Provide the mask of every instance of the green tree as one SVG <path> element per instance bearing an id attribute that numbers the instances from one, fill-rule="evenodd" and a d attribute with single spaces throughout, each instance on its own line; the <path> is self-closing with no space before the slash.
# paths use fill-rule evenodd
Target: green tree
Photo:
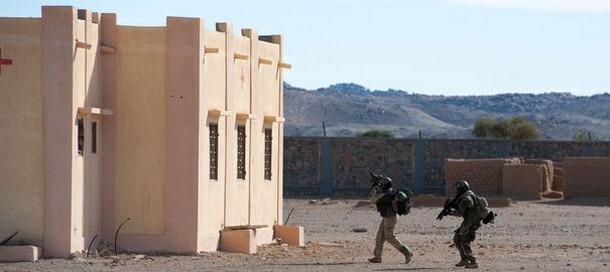
<path id="1" fill-rule="evenodd" d="M 371 130 L 358 134 L 358 137 L 364 137 L 383 138 L 394 138 L 394 134 L 390 131 L 382 130 Z"/>
<path id="2" fill-rule="evenodd" d="M 472 131 L 473 136 L 477 138 L 507 139 L 539 139 L 539 134 L 537 128 L 525 118 L 520 116 L 510 119 L 503 119 L 495 120 L 490 117 L 485 116 L 476 120 L 475 124 Z"/>
<path id="3" fill-rule="evenodd" d="M 493 134 L 495 122 L 491 117 L 485 116 L 484 117 L 480 117 L 475 123 L 472 133 L 477 138 L 494 138 Z"/>

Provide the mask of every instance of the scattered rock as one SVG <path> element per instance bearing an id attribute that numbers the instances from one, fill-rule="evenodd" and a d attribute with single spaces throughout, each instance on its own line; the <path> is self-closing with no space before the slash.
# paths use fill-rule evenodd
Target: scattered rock
<path id="1" fill-rule="evenodd" d="M 99 255 L 103 257 L 111 256 L 115 254 L 114 253 L 108 249 L 101 249 L 103 250 L 99 251 Z"/>
<path id="2" fill-rule="evenodd" d="M 139 255 L 135 255 L 134 258 L 134 260 L 138 260 L 142 259 L 146 257 L 146 255 L 140 254 Z"/>
<path id="3" fill-rule="evenodd" d="M 351 231 L 353 232 L 358 233 L 363 233 L 369 231 L 365 228 L 355 228 Z"/>
<path id="4" fill-rule="evenodd" d="M 86 262 L 86 260 L 82 257 L 75 257 L 70 259 L 74 260 L 72 261 L 79 262 Z"/>
<path id="5" fill-rule="evenodd" d="M 339 201 L 333 200 L 329 198 L 326 198 L 320 201 L 318 200 L 309 200 L 309 203 L 315 205 L 324 205 L 335 204 L 339 203 Z"/>
<path id="6" fill-rule="evenodd" d="M 327 198 L 321 201 L 323 202 L 319 203 L 322 205 L 327 205 L 340 203 L 338 201 L 330 199 L 331 198 Z"/>

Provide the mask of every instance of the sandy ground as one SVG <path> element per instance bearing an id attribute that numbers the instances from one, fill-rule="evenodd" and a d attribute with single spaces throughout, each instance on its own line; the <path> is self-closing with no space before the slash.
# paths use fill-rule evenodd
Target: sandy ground
<path id="1" fill-rule="evenodd" d="M 338 200 L 311 202 L 307 200 L 287 199 L 284 204 L 285 216 L 294 209 L 288 223 L 305 226 L 306 246 L 301 248 L 278 245 L 259 246 L 256 254 L 250 255 L 216 252 L 185 256 L 169 255 L 146 255 L 124 254 L 117 257 L 101 257 L 41 260 L 34 263 L 1 263 L 1 271 L 397 271 L 401 270 L 434 271 L 464 270 L 453 266 L 460 259 L 455 247 L 450 247 L 453 231 L 460 224 L 460 218 L 447 217 L 441 221 L 434 220 L 441 208 L 417 207 L 407 216 L 400 218 L 397 228 L 398 237 L 416 253 L 411 263 L 406 265 L 397 250 L 386 244 L 382 264 L 367 263 L 367 258 L 372 257 L 374 237 L 380 218 L 370 205 L 362 205 L 361 200 Z M 492 209 L 499 214 L 496 224 L 482 226 L 473 247 L 482 271 L 610 271 L 610 198 L 593 199 L 527 201 L 515 203 L 512 207 Z M 353 229 L 366 229 L 366 232 L 354 232 Z"/>

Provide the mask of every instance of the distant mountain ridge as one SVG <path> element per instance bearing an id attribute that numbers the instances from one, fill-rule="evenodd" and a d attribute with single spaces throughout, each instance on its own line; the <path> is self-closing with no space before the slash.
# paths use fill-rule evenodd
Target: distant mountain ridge
<path id="1" fill-rule="evenodd" d="M 511 118 L 517 116 L 522 116 L 533 122 L 539 130 L 542 139 L 571 140 L 577 133 L 590 133 L 606 140 L 610 140 L 610 94 L 606 93 L 589 96 L 578 96 L 568 93 L 521 94 L 514 93 L 480 96 L 453 96 L 416 94 L 392 89 L 385 91 L 374 90 L 352 83 L 342 83 L 315 90 L 307 90 L 284 83 L 284 110 L 286 119 L 285 136 L 323 136 L 322 122 L 325 123 L 327 136 L 355 136 L 359 133 L 373 129 L 391 130 L 396 137 L 418 137 L 420 130 L 424 138 L 472 138 L 471 133 L 472 127 L 476 119 L 482 116 L 489 116 L 495 118 Z"/>

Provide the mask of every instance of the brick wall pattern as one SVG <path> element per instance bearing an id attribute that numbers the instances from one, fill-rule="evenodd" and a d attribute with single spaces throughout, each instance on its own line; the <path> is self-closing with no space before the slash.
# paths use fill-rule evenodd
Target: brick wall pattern
<path id="1" fill-rule="evenodd" d="M 503 196 L 513 198 L 511 199 L 534 200 L 541 199 L 541 192 L 540 194 L 541 185 L 544 175 L 546 165 L 538 164 L 505 164 L 503 167 Z"/>
<path id="2" fill-rule="evenodd" d="M 593 197 L 610 197 L 610 157 L 591 157 L 583 158 L 569 157 L 565 159 L 563 166 L 564 182 L 564 198 Z"/>
<path id="3" fill-rule="evenodd" d="M 449 158 L 445 160 L 445 174 L 446 180 L 445 195 L 455 195 L 455 183 L 460 180 L 466 180 L 469 184 L 472 190 L 481 195 L 502 195 L 503 166 L 506 164 L 518 164 L 522 162 L 518 158 L 510 159 L 451 159 Z"/>
<path id="4" fill-rule="evenodd" d="M 533 159 L 525 159 L 524 162 L 526 164 L 536 164 L 543 165 L 543 179 L 541 184 L 541 188 L 540 192 L 544 192 L 548 191 L 552 189 L 552 185 L 554 181 L 554 166 L 553 161 L 549 160 Z"/>

